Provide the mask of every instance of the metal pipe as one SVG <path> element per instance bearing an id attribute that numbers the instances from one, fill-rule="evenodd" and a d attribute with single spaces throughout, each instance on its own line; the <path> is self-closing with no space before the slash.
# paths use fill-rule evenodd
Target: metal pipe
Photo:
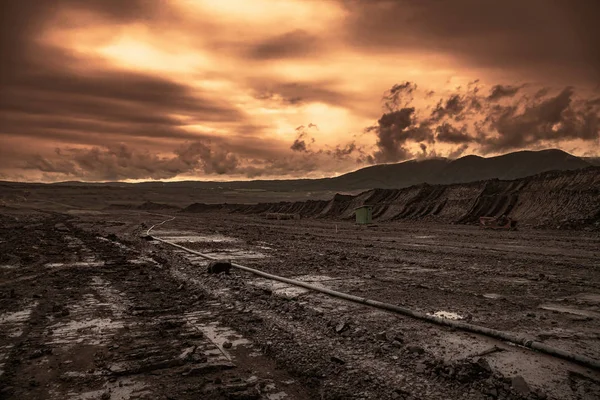
<path id="1" fill-rule="evenodd" d="M 275 280 L 322 293 L 338 298 L 415 318 L 433 323 L 483 335 L 515 344 L 560 358 L 581 364 L 585 366 L 600 370 L 600 361 L 592 358 L 553 347 L 529 338 L 515 334 L 454 320 L 445 319 L 392 304 L 369 299 L 312 285 L 308 283 L 271 274 L 235 263 L 231 263 L 233 267 L 265 278 Z M 209 260 L 217 260 L 219 259 L 154 236 L 148 235 L 152 238 L 161 242 Z"/>

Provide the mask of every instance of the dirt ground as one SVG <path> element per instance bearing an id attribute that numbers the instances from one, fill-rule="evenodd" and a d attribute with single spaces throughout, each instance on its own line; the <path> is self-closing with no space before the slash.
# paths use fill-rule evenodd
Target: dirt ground
<path id="1" fill-rule="evenodd" d="M 523 399 L 600 399 L 600 371 L 481 336 L 363 306 L 258 277 L 235 269 L 229 274 L 207 274 L 207 261 L 156 241 L 142 240 L 140 235 L 156 224 L 151 234 L 199 251 L 275 274 L 457 320 L 521 334 L 551 345 L 596 359 L 600 359 L 600 234 L 596 232 L 563 232 L 525 229 L 514 232 L 485 231 L 473 226 L 426 223 L 388 222 L 367 228 L 335 220 L 267 220 L 257 216 L 212 213 L 171 215 L 136 212 L 65 210 L 61 212 L 4 207 L 0 209 L 0 399 Z"/>

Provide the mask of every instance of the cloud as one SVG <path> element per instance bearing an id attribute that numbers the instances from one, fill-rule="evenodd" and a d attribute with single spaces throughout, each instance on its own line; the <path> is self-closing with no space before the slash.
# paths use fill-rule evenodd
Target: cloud
<path id="1" fill-rule="evenodd" d="M 529 78 L 558 77 L 570 79 L 587 79 L 595 84 L 600 80 L 600 29 L 595 16 L 600 15 L 600 3 L 593 1 L 576 1 L 562 0 L 550 2 L 539 0 L 522 1 L 512 0 L 490 3 L 477 0 L 438 1 L 432 0 L 416 1 L 410 0 L 340 0 L 348 12 L 345 27 L 345 34 L 353 45 L 370 52 L 421 53 L 424 48 L 438 55 L 446 55 L 477 68 L 509 69 L 526 73 Z"/>
<path id="2" fill-rule="evenodd" d="M 497 106 L 491 109 L 486 118 L 486 127 L 493 131 L 497 132 L 497 136 L 485 138 L 484 149 L 488 151 L 498 151 L 524 147 L 537 144 L 545 141 L 556 142 L 571 139 L 580 139 L 586 141 L 597 140 L 600 133 L 599 112 L 587 109 L 582 109 L 579 104 L 574 105 L 574 88 L 568 87 L 559 92 L 556 96 L 539 99 L 521 109 L 515 104 L 504 106 Z"/>
<path id="3" fill-rule="evenodd" d="M 521 88 L 521 87 L 506 85 L 494 85 L 491 90 L 490 95 L 486 98 L 491 101 L 495 101 L 505 97 L 511 97 L 515 95 Z"/>
<path id="4" fill-rule="evenodd" d="M 563 142 L 575 140 L 591 143 L 597 142 L 600 137 L 600 107 L 595 98 L 590 99 L 576 96 L 574 87 L 567 87 L 552 96 L 549 89 L 533 91 L 534 95 L 519 92 L 523 87 L 517 89 L 493 86 L 491 92 L 496 99 L 503 97 L 505 102 L 487 101 L 490 96 L 484 97 L 476 85 L 468 85 L 465 90 L 458 89 L 439 99 L 436 106 L 428 114 L 426 107 L 404 107 L 383 114 L 377 125 L 367 128 L 366 133 L 375 134 L 377 148 L 370 158 L 371 162 L 393 162 L 415 157 L 432 156 L 436 151 L 427 153 L 427 143 L 456 144 L 461 146 L 448 151 L 449 156 L 456 157 L 472 145 L 479 153 L 486 154 L 528 148 L 537 148 L 545 146 L 559 146 Z M 389 96 L 387 91 L 383 97 L 384 107 L 390 108 Z M 407 102 L 392 101 L 392 105 L 401 103 L 411 105 L 414 96 Z M 422 153 L 415 153 L 411 149 L 420 148 Z M 410 95 L 417 93 L 411 89 Z M 401 87 L 413 87 L 405 84 Z"/>
<path id="5" fill-rule="evenodd" d="M 112 181 L 128 179 L 168 179 L 183 174 L 198 172 L 221 175 L 236 172 L 238 165 L 238 159 L 236 155 L 222 149 L 214 149 L 209 144 L 202 142 L 192 142 L 178 147 L 172 156 L 162 156 L 152 153 L 131 148 L 125 144 L 111 145 L 103 147 L 81 148 L 57 148 L 53 155 L 44 157 L 38 154 L 29 157 L 21 167 L 52 174 L 58 177 L 66 178 L 70 177 L 92 181 Z"/>
<path id="6" fill-rule="evenodd" d="M 465 125 L 463 128 L 459 129 L 446 122 L 436 127 L 436 141 L 441 142 L 457 144 L 469 143 L 475 141 L 475 138 L 471 137 L 466 133 L 467 129 Z"/>
<path id="7" fill-rule="evenodd" d="M 296 30 L 272 37 L 257 44 L 251 47 L 247 54 L 249 58 L 257 60 L 290 59 L 291 58 L 301 58 L 318 53 L 323 46 L 319 38 L 303 30 Z"/>
<path id="8" fill-rule="evenodd" d="M 371 131 L 376 133 L 377 139 L 376 145 L 378 150 L 372 155 L 372 160 L 377 163 L 382 163 L 393 162 L 407 159 L 414 155 L 404 145 L 409 141 L 419 142 L 426 141 L 432 141 L 433 135 L 427 123 L 419 123 L 414 114 L 416 108 L 405 108 L 407 107 L 387 113 L 384 113 L 378 121 L 378 126 L 372 127 Z"/>
<path id="9" fill-rule="evenodd" d="M 232 176 L 309 176 L 355 169 L 356 163 L 401 161 L 409 158 L 453 154 L 463 148 L 482 154 L 527 147 L 563 144 L 586 151 L 598 144 L 598 92 L 592 96 L 575 87 L 560 95 L 553 88 L 565 87 L 558 78 L 571 78 L 587 88 L 598 84 L 598 37 L 592 7 L 579 3 L 510 0 L 488 8 L 474 0 L 440 1 L 388 0 L 312 2 L 282 0 L 273 8 L 267 0 L 246 7 L 245 3 L 207 2 L 129 0 L 25 0 L 0 2 L 0 148 L 0 173 L 16 176 L 82 179 L 144 179 L 223 175 Z M 525 86 L 522 71 L 532 71 L 544 88 L 536 92 L 533 84 Z M 322 129 L 308 125 L 303 132 L 290 133 L 291 128 L 305 121 L 315 121 Z M 403 78 L 378 101 L 379 93 L 390 87 L 389 74 Z M 539 16 L 540 26 L 531 23 L 531 15 Z M 371 123 L 365 134 L 357 133 Z M 482 82 L 472 80 L 482 74 Z"/>
<path id="10" fill-rule="evenodd" d="M 310 136 L 310 130 L 318 130 L 318 127 L 314 123 L 309 123 L 307 127 L 301 125 L 296 128 L 297 136 L 294 141 L 290 147 L 291 151 L 300 152 L 310 153 L 313 151 L 308 147 L 315 142 L 315 138 Z"/>

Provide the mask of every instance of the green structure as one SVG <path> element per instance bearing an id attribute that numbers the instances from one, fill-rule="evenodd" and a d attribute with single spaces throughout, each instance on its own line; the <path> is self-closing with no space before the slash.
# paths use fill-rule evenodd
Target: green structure
<path id="1" fill-rule="evenodd" d="M 373 207 L 368 205 L 364 205 L 360 207 L 357 207 L 354 211 L 356 218 L 356 223 L 359 224 L 368 224 L 372 223 L 372 209 Z"/>

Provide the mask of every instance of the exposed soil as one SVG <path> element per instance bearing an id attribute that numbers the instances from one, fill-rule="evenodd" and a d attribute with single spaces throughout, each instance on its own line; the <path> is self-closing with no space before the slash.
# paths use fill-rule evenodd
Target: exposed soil
<path id="1" fill-rule="evenodd" d="M 13 399 L 410 399 L 594 399 L 600 397 L 600 372 L 492 339 L 338 300 L 232 269 L 229 273 L 209 273 L 207 260 L 141 237 L 154 224 L 152 234 L 220 258 L 353 294 L 494 328 L 523 334 L 554 346 L 600 359 L 600 235 L 596 232 L 565 232 L 525 229 L 515 232 L 492 232 L 468 226 L 394 221 L 363 229 L 345 220 L 272 220 L 232 213 L 173 214 L 176 218 L 144 212 L 117 211 L 62 213 L 3 207 L 0 211 L 0 398 Z"/>
<path id="2" fill-rule="evenodd" d="M 550 228 L 600 230 L 600 168 L 596 167 L 573 171 L 550 172 L 510 181 L 493 180 L 451 185 L 419 185 L 401 189 L 373 189 L 354 196 L 338 194 L 330 200 L 314 200 L 293 202 L 263 203 L 252 205 L 236 204 L 193 204 L 184 209 L 185 212 L 203 212 L 216 210 L 248 214 L 273 213 L 296 213 L 302 216 L 321 218 L 351 219 L 355 208 L 364 205 L 373 205 L 373 220 L 378 221 L 403 220 L 418 221 L 431 221 L 462 224 L 477 223 L 480 217 L 507 215 L 519 221 L 521 225 Z"/>

